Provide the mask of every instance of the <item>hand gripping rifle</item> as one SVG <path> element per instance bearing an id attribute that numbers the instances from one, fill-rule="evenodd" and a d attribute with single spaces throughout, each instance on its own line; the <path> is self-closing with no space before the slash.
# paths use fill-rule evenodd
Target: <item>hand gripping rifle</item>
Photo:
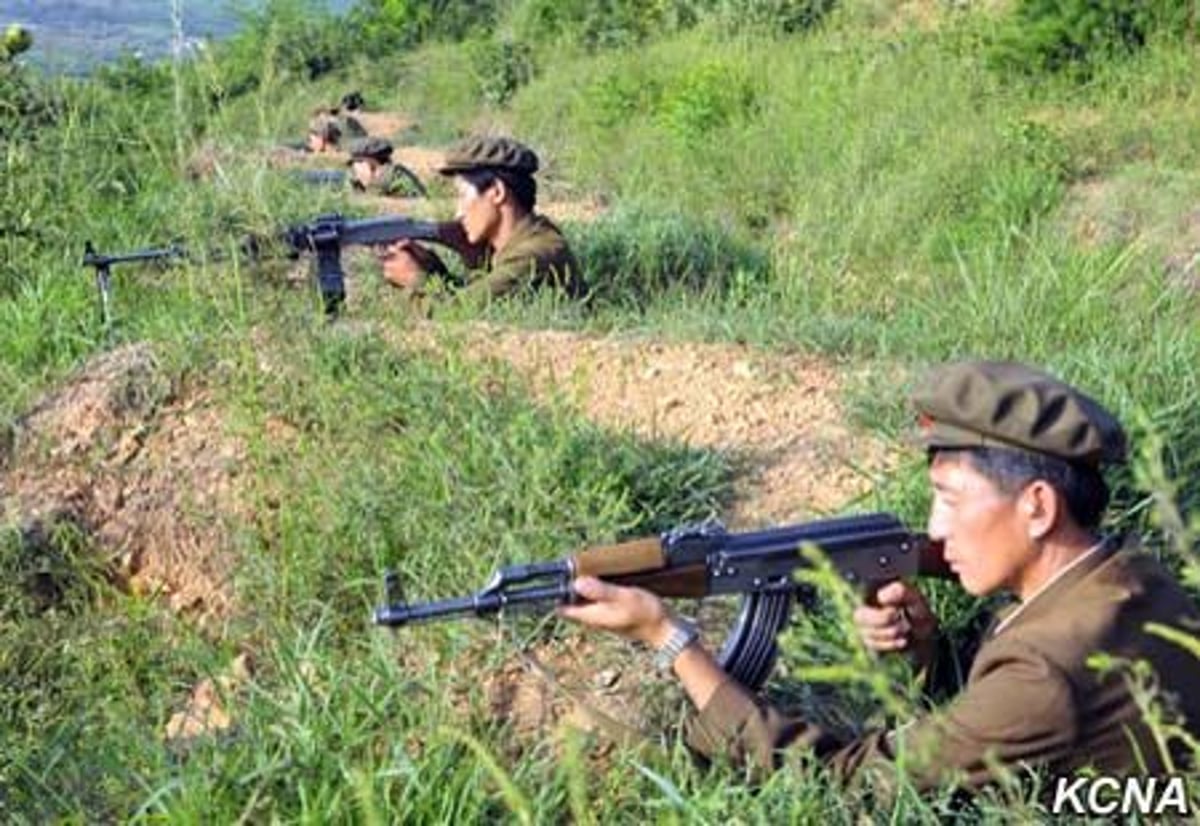
<path id="1" fill-rule="evenodd" d="M 384 245 L 403 239 L 440 243 L 448 246 L 440 223 L 393 215 L 362 219 L 348 219 L 339 214 L 327 214 L 308 222 L 291 226 L 271 236 L 248 236 L 239 243 L 236 253 L 252 260 L 268 257 L 276 250 L 281 250 L 290 257 L 311 253 L 315 255 L 316 282 L 321 295 L 326 316 L 332 319 L 337 316 L 345 299 L 345 281 L 341 261 L 341 249 L 347 245 Z M 191 260 L 194 256 L 181 244 L 112 255 L 97 253 L 89 240 L 85 246 L 83 265 L 94 267 L 103 321 L 106 327 L 111 323 L 111 268 L 114 264 L 140 261 Z M 228 252 L 216 251 L 206 256 L 211 262 L 229 258 Z"/>
<path id="2" fill-rule="evenodd" d="M 740 594 L 743 600 L 733 627 L 718 654 L 718 662 L 727 673 L 751 690 L 759 690 L 771 672 L 777 655 L 777 635 L 786 625 L 801 588 L 793 579 L 793 572 L 809 564 L 800 548 L 808 543 L 817 546 L 846 580 L 870 595 L 885 582 L 915 575 L 949 576 L 938 546 L 922 534 L 911 532 L 892 514 L 871 514 L 821 520 L 746 533 L 729 533 L 718 523 L 685 526 L 656 537 L 587 549 L 563 559 L 502 567 L 482 590 L 467 596 L 416 604 L 394 599 L 396 575 L 388 573 L 386 583 L 388 604 L 375 609 L 374 623 L 393 627 L 455 615 L 489 616 L 512 606 L 564 603 L 576 600 L 570 581 L 577 576 L 592 575 L 612 583 L 642 587 L 666 598 L 688 598 Z"/>
<path id="3" fill-rule="evenodd" d="M 442 223 L 414 219 L 402 216 L 391 216 L 354 220 L 346 219 L 336 213 L 319 217 L 311 222 L 290 227 L 281 233 L 280 238 L 288 248 L 297 253 L 315 253 L 316 278 L 323 302 L 326 316 L 332 319 L 337 316 L 345 299 L 344 273 L 341 264 L 341 248 L 348 245 L 381 246 L 405 239 L 446 244 Z"/>

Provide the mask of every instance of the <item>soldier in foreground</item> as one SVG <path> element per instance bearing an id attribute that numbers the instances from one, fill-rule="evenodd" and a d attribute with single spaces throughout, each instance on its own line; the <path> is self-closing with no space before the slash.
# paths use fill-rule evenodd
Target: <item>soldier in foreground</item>
<path id="1" fill-rule="evenodd" d="M 456 196 L 455 221 L 446 224 L 445 243 L 457 251 L 468 269 L 476 272 L 462 289 L 454 290 L 444 282 L 427 278 L 428 274 L 446 270 L 435 254 L 415 241 L 401 241 L 387 248 L 383 261 L 384 277 L 423 311 L 429 312 L 435 304 L 450 299 L 458 302 L 485 303 L 493 299 L 549 289 L 575 299 L 585 294 L 580 270 L 561 231 L 549 220 L 536 212 L 537 185 L 534 177 L 540 162 L 533 150 L 509 138 L 479 137 L 466 140 L 449 151 L 439 172 L 453 180 Z"/>
<path id="2" fill-rule="evenodd" d="M 844 743 L 817 726 L 762 704 L 726 675 L 702 645 L 692 622 L 671 614 L 661 599 L 646 591 L 579 577 L 573 587 L 587 601 L 558 609 L 564 617 L 644 643 L 657 652 L 658 664 L 676 674 L 698 711 L 688 741 L 704 755 L 724 755 L 760 771 L 777 768 L 783 748 L 810 749 L 843 779 L 869 774 L 887 784 L 898 762 L 919 790 L 954 781 L 972 789 L 988 784 L 1010 769 L 1038 768 L 1060 777 L 1089 766 L 1105 774 L 1163 773 L 1170 765 L 1122 674 L 1102 674 L 1087 664 L 1094 652 L 1149 662 L 1157 675 L 1161 698 L 1195 738 L 1200 732 L 1200 658 L 1146 628 L 1148 622 L 1200 634 L 1200 610 L 1160 564 L 1136 545 L 1098 532 L 1109 494 L 1100 468 L 1124 460 L 1127 438 L 1112 414 L 1076 389 L 1040 371 L 1013 363 L 963 362 L 936 369 L 914 397 L 928 453 L 933 500 L 928 529 L 932 539 L 944 542 L 946 560 L 967 592 L 978 597 L 1005 591 L 1017 599 L 986 630 L 960 694 L 941 710 L 890 731 L 876 731 Z M 854 618 L 867 645 L 877 652 L 905 652 L 930 678 L 939 672 L 938 623 L 920 592 L 910 584 L 895 581 L 878 592 L 876 606 L 860 606 Z"/>

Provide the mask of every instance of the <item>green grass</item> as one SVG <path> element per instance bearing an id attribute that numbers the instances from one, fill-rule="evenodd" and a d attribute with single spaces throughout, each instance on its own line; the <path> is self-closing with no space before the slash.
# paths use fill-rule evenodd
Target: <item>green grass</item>
<path id="1" fill-rule="evenodd" d="M 483 680 L 525 642 L 577 647 L 583 637 L 553 622 L 450 623 L 389 634 L 368 624 L 387 568 L 399 571 L 413 600 L 470 592 L 499 564 L 560 556 L 583 544 L 649 533 L 726 510 L 735 478 L 732 457 L 602 430 L 555 402 L 534 404 L 512 374 L 473 363 L 451 345 L 433 355 L 396 343 L 408 322 L 362 257 L 350 257 L 352 300 L 345 323 L 324 325 L 312 290 L 286 285 L 283 264 L 115 269 L 115 329 L 98 326 L 91 274 L 78 265 L 85 239 L 110 252 L 182 239 L 223 250 L 243 235 L 348 206 L 332 194 L 297 191 L 251 153 L 301 129 L 311 107 L 356 86 L 381 108 L 405 108 L 421 118 L 421 140 L 437 145 L 475 127 L 500 124 L 529 139 L 548 160 L 547 190 L 602 194 L 617 207 L 597 225 L 567 228 L 601 294 L 587 311 L 540 302 L 489 311 L 507 324 L 751 343 L 764 348 L 819 353 L 859 375 L 847 398 L 859 425 L 896 440 L 909 433 L 905 393 L 929 363 L 969 355 L 1034 361 L 1088 388 L 1125 418 L 1143 450 L 1118 481 L 1117 520 L 1148 530 L 1198 590 L 1195 516 L 1200 498 L 1200 299 L 1172 282 L 1162 263 L 1179 239 L 1173 224 L 1200 199 L 1196 175 L 1200 60 L 1193 49 L 1164 45 L 1098 71 L 1085 87 L 1058 80 L 1006 82 L 986 71 L 976 47 L 990 32 L 989 18 L 966 13 L 934 33 L 871 28 L 878 4 L 842 11 L 824 30 L 800 38 L 732 37 L 704 27 L 626 51 L 538 52 L 539 76 L 504 108 L 486 107 L 454 44 L 436 44 L 312 83 L 266 72 L 261 90 L 211 111 L 217 68 L 200 62 L 157 93 L 129 94 L 82 82 L 53 87 L 55 122 L 26 130 L 5 146 L 0 225 L 28 232 L 0 234 L 0 443 L 6 446 L 31 404 L 89 357 L 126 342 L 149 340 L 174 387 L 204 388 L 223 412 L 227 434 L 247 447 L 239 475 L 250 514 L 230 535 L 242 612 L 215 636 L 170 613 L 160 601 L 115 591 L 85 525 L 34 541 L 12 523 L 0 535 L 0 809 L 5 822 L 427 822 L 470 821 L 856 822 L 863 811 L 902 822 L 938 822 L 949 802 L 905 796 L 888 812 L 836 791 L 812 766 L 779 773 L 756 789 L 731 767 L 698 768 L 672 739 L 662 749 L 597 752 L 587 738 L 526 742 L 489 716 Z M 803 706 L 860 728 L 885 721 L 888 700 L 906 696 L 906 676 L 863 663 L 834 614 L 811 618 L 792 634 L 788 677 L 809 662 L 849 665 L 832 706 L 823 688 L 791 693 Z M 220 675 L 243 647 L 254 652 L 255 674 L 228 699 L 234 728 L 187 744 L 165 744 L 162 729 L 201 678 Z M 917 458 L 858 504 L 922 523 L 927 494 Z M 203 140 L 237 148 L 220 177 L 195 184 L 178 175 Z M 1039 811 L 1003 792 L 981 803 L 977 820 L 1032 820 Z M 1081 187 L 1097 183 L 1100 239 L 1078 236 Z M 941 587 L 934 600 L 951 628 L 964 626 L 978 606 Z M 603 662 L 640 670 L 645 662 L 618 643 L 597 648 Z M 658 723 L 676 722 L 678 696 L 648 697 Z M 48 580 L 59 590 L 48 603 L 35 586 Z"/>

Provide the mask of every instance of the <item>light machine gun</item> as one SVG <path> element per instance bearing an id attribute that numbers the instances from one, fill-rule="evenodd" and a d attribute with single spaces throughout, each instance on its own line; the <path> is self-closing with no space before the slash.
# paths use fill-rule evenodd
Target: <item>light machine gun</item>
<path id="1" fill-rule="evenodd" d="M 241 241 L 234 254 L 253 260 L 269 257 L 276 249 L 293 258 L 310 253 L 315 256 L 315 280 L 321 295 L 326 316 L 332 319 L 338 315 L 346 297 L 344 273 L 341 262 L 341 249 L 347 245 L 380 246 L 406 239 L 451 245 L 445 240 L 444 224 L 432 221 L 418 220 L 403 216 L 386 216 L 362 219 L 348 219 L 339 214 L 327 214 L 308 222 L 287 227 L 273 236 L 248 236 Z M 111 267 L 118 263 L 173 260 L 191 260 L 197 257 L 180 244 L 113 255 L 97 253 L 90 241 L 86 245 L 82 265 L 94 267 L 103 323 L 107 329 L 111 322 Z M 212 262 L 231 258 L 228 252 L 217 251 L 204 257 Z"/>
<path id="2" fill-rule="evenodd" d="M 787 623 L 802 588 L 792 574 L 810 564 L 800 548 L 811 543 L 821 550 L 844 578 L 869 596 L 885 582 L 912 576 L 949 576 L 939 546 L 923 534 L 911 532 L 892 514 L 876 513 L 804 523 L 745 533 L 731 533 L 718 523 L 682 527 L 659 536 L 586 549 L 563 559 L 502 567 L 482 590 L 467 596 L 416 604 L 395 599 L 396 576 L 386 575 L 387 603 L 374 611 L 375 624 L 394 627 L 456 615 L 488 616 L 523 605 L 544 606 L 577 600 L 570 581 L 577 576 L 594 576 L 615 584 L 641 587 L 667 598 L 698 598 L 720 595 L 742 595 L 742 604 L 731 631 L 718 653 L 718 662 L 727 673 L 751 690 L 758 690 L 770 675 L 778 653 L 777 636 Z"/>

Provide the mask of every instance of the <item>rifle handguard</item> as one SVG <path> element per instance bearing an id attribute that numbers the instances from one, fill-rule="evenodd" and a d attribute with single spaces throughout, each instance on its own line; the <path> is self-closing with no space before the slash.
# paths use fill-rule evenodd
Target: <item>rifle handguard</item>
<path id="1" fill-rule="evenodd" d="M 667 564 L 662 542 L 657 536 L 608 546 L 600 546 L 582 551 L 573 557 L 573 571 L 576 576 L 610 577 L 622 575 L 656 571 L 662 569 Z"/>

